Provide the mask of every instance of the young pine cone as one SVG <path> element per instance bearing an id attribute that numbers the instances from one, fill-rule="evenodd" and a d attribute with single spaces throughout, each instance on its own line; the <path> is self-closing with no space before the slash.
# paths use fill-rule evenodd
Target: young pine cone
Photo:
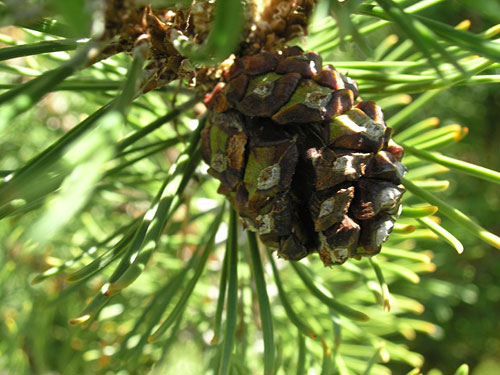
<path id="1" fill-rule="evenodd" d="M 391 129 L 386 127 L 381 109 L 373 102 L 356 100 L 358 95 L 357 83 L 328 66 L 322 67 L 321 57 L 313 52 L 305 53 L 296 46 L 279 53 L 266 52 L 237 59 L 225 76 L 226 83 L 221 83 L 207 96 L 206 103 L 210 110 L 207 125 L 202 134 L 202 156 L 210 167 L 209 172 L 221 181 L 219 192 L 225 195 L 239 214 L 245 227 L 258 233 L 264 244 L 276 248 L 280 256 L 290 260 L 298 260 L 317 250 L 325 265 L 342 264 L 347 258 L 373 255 L 378 253 L 392 230 L 405 188 L 399 184 L 406 168 L 400 163 L 404 150 L 391 140 Z"/>

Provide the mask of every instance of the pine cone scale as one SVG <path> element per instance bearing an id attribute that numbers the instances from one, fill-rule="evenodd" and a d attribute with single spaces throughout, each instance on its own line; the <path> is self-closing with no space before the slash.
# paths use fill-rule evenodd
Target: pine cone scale
<path id="1" fill-rule="evenodd" d="M 300 75 L 297 73 L 290 73 L 283 76 L 274 75 L 272 73 L 259 79 L 259 78 L 250 81 L 248 88 L 248 93 L 236 106 L 239 111 L 247 116 L 256 117 L 270 117 L 289 101 L 296 88 L 300 81 Z"/>

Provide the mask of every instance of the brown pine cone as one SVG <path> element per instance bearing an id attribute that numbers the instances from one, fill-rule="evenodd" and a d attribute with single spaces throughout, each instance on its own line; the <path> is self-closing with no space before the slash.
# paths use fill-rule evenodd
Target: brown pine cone
<path id="1" fill-rule="evenodd" d="M 392 131 L 384 123 L 382 111 L 375 103 L 358 99 L 357 83 L 328 66 L 322 67 L 321 57 L 313 52 L 305 53 L 297 47 L 291 47 L 279 53 L 266 52 L 237 59 L 225 76 L 226 83 L 221 83 L 207 96 L 206 103 L 210 110 L 208 121 L 202 135 L 202 152 L 204 160 L 210 165 L 209 172 L 221 181 L 219 192 L 225 195 L 239 213 L 245 227 L 258 233 L 264 244 L 278 249 L 278 255 L 290 260 L 298 260 L 317 250 L 325 265 L 341 264 L 349 257 L 371 256 L 378 253 L 392 230 L 404 189 L 400 184 L 406 169 L 401 163 L 403 149 L 391 140 Z"/>

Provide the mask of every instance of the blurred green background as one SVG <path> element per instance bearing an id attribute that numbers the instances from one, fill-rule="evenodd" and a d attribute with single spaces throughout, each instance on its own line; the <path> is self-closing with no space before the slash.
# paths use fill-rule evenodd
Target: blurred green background
<path id="1" fill-rule="evenodd" d="M 478 242 L 466 232 L 458 230 L 455 234 L 465 246 L 465 252 L 459 256 L 443 245 L 427 242 L 425 247 L 436 250 L 433 261 L 438 266 L 434 273 L 426 275 L 421 284 L 411 286 L 416 289 L 428 288 L 434 292 L 432 298 L 421 301 L 426 307 L 423 317 L 438 324 L 443 328 L 442 335 L 438 340 L 419 335 L 411 344 L 412 349 L 424 355 L 427 369 L 437 368 L 450 375 L 459 361 L 469 363 L 473 375 L 500 374 L 500 321 L 498 317 L 500 310 L 500 253 L 495 249 Z M 500 82 L 491 85 L 455 87 L 441 93 L 423 107 L 415 121 L 431 116 L 436 116 L 445 124 L 457 123 L 469 128 L 469 133 L 464 140 L 446 150 L 448 155 L 495 170 L 500 170 L 499 146 L 500 142 L 500 119 L 498 112 L 500 105 Z M 451 181 L 450 189 L 442 194 L 454 207 L 466 212 L 494 233 L 500 233 L 500 198 L 498 186 L 469 176 L 446 172 L 445 177 Z M 476 1 L 463 0 L 444 2 L 422 13 L 455 26 L 465 19 L 471 20 L 471 31 L 484 30 L 500 22 L 500 3 L 493 1 Z M 454 226 L 448 221 L 443 219 L 443 226 L 448 229 Z"/>

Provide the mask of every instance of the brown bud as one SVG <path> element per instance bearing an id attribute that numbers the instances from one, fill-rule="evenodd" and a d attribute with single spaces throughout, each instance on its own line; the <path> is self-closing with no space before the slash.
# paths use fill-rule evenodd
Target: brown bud
<path id="1" fill-rule="evenodd" d="M 316 52 L 314 51 L 310 51 L 306 53 L 305 54 L 305 55 L 309 61 L 313 62 L 314 66 L 316 71 L 319 72 L 322 70 L 322 59 L 320 55 Z"/>
<path id="2" fill-rule="evenodd" d="M 250 210 L 248 207 L 248 192 L 245 187 L 243 181 L 239 181 L 241 182 L 235 186 L 237 187 L 229 194 L 227 194 L 231 203 L 232 203 L 235 209 L 242 215 L 246 215 L 250 217 L 254 217 L 255 211 Z"/>
<path id="3" fill-rule="evenodd" d="M 366 168 L 365 177 L 372 178 L 380 179 L 390 181 L 397 185 L 401 183 L 401 179 L 407 171 L 406 167 L 393 156 L 390 152 L 386 151 L 379 151 L 369 162 Z"/>
<path id="4" fill-rule="evenodd" d="M 248 93 L 237 106 L 238 110 L 247 116 L 254 117 L 270 117 L 280 109 L 284 104 L 288 102 L 295 90 L 300 80 L 300 74 L 296 73 L 290 73 L 276 79 L 276 75 L 268 75 L 251 80 L 247 91 Z"/>
<path id="5" fill-rule="evenodd" d="M 223 94 L 223 92 L 222 91 L 215 94 L 211 103 L 212 105 L 212 109 L 217 112 L 221 113 L 226 111 L 230 108 L 230 104 L 227 100 L 227 96 Z"/>
<path id="6" fill-rule="evenodd" d="M 330 102 L 329 115 L 331 117 L 340 115 L 348 111 L 352 108 L 354 101 L 355 97 L 351 90 L 345 89 L 341 89 L 333 92 L 332 102 Z"/>
<path id="7" fill-rule="evenodd" d="M 305 157 L 311 162 L 314 173 L 314 185 L 317 190 L 321 190 L 329 188 L 346 181 L 354 181 L 360 178 L 364 173 L 366 165 L 372 154 L 362 153 L 348 153 L 336 152 L 326 147 L 324 147 L 319 150 L 313 148 L 308 150 Z"/>
<path id="8" fill-rule="evenodd" d="M 283 236 L 280 240 L 278 251 L 278 255 L 282 257 L 287 260 L 297 261 L 303 258 L 308 255 L 308 251 L 306 247 L 301 243 L 293 233 L 288 236 L 284 237 Z"/>
<path id="9" fill-rule="evenodd" d="M 312 61 L 308 59 L 304 54 L 300 56 L 294 56 L 288 57 L 279 63 L 276 69 L 276 73 L 281 74 L 291 73 L 295 72 L 300 73 L 301 76 L 305 78 L 312 78 L 313 75 L 317 73 L 316 64 Z"/>
<path id="10" fill-rule="evenodd" d="M 229 81 L 235 78 L 241 74 L 242 74 L 244 69 L 244 65 L 241 59 L 236 59 L 233 63 L 229 69 L 224 72 L 224 80 Z"/>
<path id="11" fill-rule="evenodd" d="M 340 74 L 344 82 L 346 89 L 347 89 L 351 90 L 354 96 L 354 98 L 357 98 L 359 93 L 358 86 L 357 82 L 352 79 L 348 76 Z"/>
<path id="12" fill-rule="evenodd" d="M 395 157 L 397 161 L 401 161 L 404 155 L 404 151 L 403 147 L 398 144 L 391 139 L 388 143 L 387 150 L 389 152 Z"/>
<path id="13" fill-rule="evenodd" d="M 394 226 L 395 219 L 388 215 L 380 215 L 362 222 L 359 240 L 359 246 L 363 246 L 364 251 L 358 249 L 358 253 L 366 255 L 374 255 L 380 252 L 382 243 L 387 240 Z"/>
<path id="14" fill-rule="evenodd" d="M 328 229 L 319 234 L 321 243 L 319 251 L 319 255 L 325 266 L 330 266 L 334 264 L 341 264 L 354 255 L 358 244 L 358 240 L 360 233 L 360 226 L 347 215 L 343 217 L 341 222 L 335 224 Z"/>
<path id="15" fill-rule="evenodd" d="M 326 69 L 313 76 L 313 80 L 322 86 L 327 87 L 333 90 L 345 89 L 345 85 L 340 74 L 336 70 Z"/>
<path id="16" fill-rule="evenodd" d="M 374 121 L 383 125 L 385 125 L 384 118 L 384 116 L 381 108 L 375 102 L 371 101 L 363 101 L 359 103 L 354 107 L 361 110 L 366 114 Z"/>
<path id="17" fill-rule="evenodd" d="M 292 47 L 287 47 L 280 52 L 282 52 L 280 57 L 284 58 L 292 56 L 297 56 L 303 54 L 303 50 L 300 47 L 296 46 L 290 46 Z"/>
<path id="18" fill-rule="evenodd" d="M 308 93 L 304 101 L 286 106 L 273 116 L 272 119 L 279 124 L 298 123 L 320 122 L 330 118 L 328 111 L 329 104 L 332 100 L 332 93 L 316 92 Z"/>
<path id="19" fill-rule="evenodd" d="M 279 254 L 287 256 L 290 260 L 298 260 L 315 250 L 319 244 L 317 235 L 314 231 L 312 224 L 308 215 L 305 215 L 306 205 L 302 206 L 292 196 L 292 203 L 294 208 L 292 210 L 292 229 L 291 234 L 292 238 L 287 239 L 283 236 L 284 243 L 280 243 L 280 250 Z M 293 244 L 295 246 L 288 247 Z"/>
<path id="20" fill-rule="evenodd" d="M 248 86 L 249 80 L 248 75 L 242 74 L 233 79 L 229 83 L 224 91 L 227 100 L 234 108 L 237 104 L 244 96 Z"/>
<path id="21" fill-rule="evenodd" d="M 383 146 L 385 133 L 386 129 L 385 126 L 374 121 L 361 110 L 355 108 L 338 117 L 334 118 L 329 125 L 325 127 L 325 137 L 329 146 L 337 147 L 368 152 L 379 152 Z"/>
<path id="22" fill-rule="evenodd" d="M 246 74 L 251 75 L 257 75 L 264 74 L 270 72 L 274 70 L 278 64 L 278 60 L 275 55 L 270 52 L 263 52 L 258 54 L 250 56 L 245 56 L 239 59 L 242 68 Z"/>
<path id="23" fill-rule="evenodd" d="M 340 114 L 348 110 L 352 107 L 353 101 L 352 93 L 348 90 L 340 90 L 332 92 L 330 89 L 323 87 L 310 80 L 303 80 L 288 103 L 275 114 L 272 119 L 280 124 L 321 122 L 329 119 L 333 116 Z"/>
<path id="24" fill-rule="evenodd" d="M 306 54 L 295 56 L 288 57 L 281 61 L 276 67 L 276 73 L 283 74 L 295 72 L 300 73 L 302 77 L 307 78 L 312 78 L 313 75 L 318 73 L 321 69 L 321 58 L 318 54 L 310 52 Z"/>
<path id="25" fill-rule="evenodd" d="M 269 246 L 278 247 L 281 237 L 289 235 L 292 231 L 292 218 L 290 197 L 288 193 L 283 193 L 278 195 L 254 217 L 246 217 L 242 214 L 242 220 L 247 228 L 257 232 L 264 243 Z"/>
<path id="26" fill-rule="evenodd" d="M 392 137 L 393 131 L 393 129 L 389 127 L 386 127 L 384 135 L 383 145 L 383 149 L 387 149 L 388 147 L 388 145 Z"/>
<path id="27" fill-rule="evenodd" d="M 359 180 L 354 200 L 351 205 L 351 210 L 355 218 L 362 220 L 369 219 L 377 215 L 381 212 L 392 215 L 397 214 L 401 198 L 405 190 L 403 187 L 399 187 L 390 182 L 381 180 L 363 178 Z"/>
<path id="28" fill-rule="evenodd" d="M 352 200 L 354 196 L 354 186 L 345 185 L 334 188 L 313 193 L 310 203 L 311 215 L 314 223 L 315 231 L 319 232 L 327 229 L 332 226 L 332 225 L 341 221 L 347 213 Z"/>
<path id="29" fill-rule="evenodd" d="M 249 208 L 259 211 L 272 198 L 278 193 L 289 189 L 293 176 L 298 157 L 298 153 L 295 140 L 285 139 L 281 141 L 267 142 L 257 142 L 250 146 L 250 150 L 243 180 L 246 188 L 249 194 L 248 201 Z"/>
<path id="30" fill-rule="evenodd" d="M 208 126 L 202 131 L 202 156 L 207 163 L 211 167 L 209 172 L 216 177 L 231 190 L 240 182 L 243 176 L 245 156 L 245 148 L 247 141 L 247 137 L 243 130 L 243 120 L 240 114 L 231 111 L 219 114 L 213 111 L 208 121 Z"/>

